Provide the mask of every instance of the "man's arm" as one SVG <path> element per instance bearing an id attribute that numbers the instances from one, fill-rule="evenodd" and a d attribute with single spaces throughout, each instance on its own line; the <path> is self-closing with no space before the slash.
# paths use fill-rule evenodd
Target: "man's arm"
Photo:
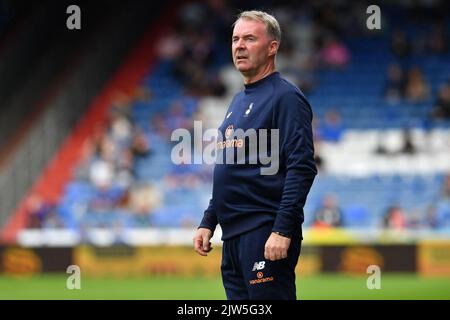
<path id="1" fill-rule="evenodd" d="M 276 124 L 279 129 L 280 141 L 280 155 L 286 162 L 286 176 L 282 198 L 274 225 L 271 234 L 266 242 L 264 255 L 266 259 L 273 261 L 286 258 L 291 239 L 290 238 L 296 228 L 295 225 L 300 223 L 300 219 L 299 214 L 303 207 L 317 171 L 314 160 L 314 155 L 312 129 L 311 125 L 312 119 L 312 112 L 310 107 L 306 100 L 298 93 L 292 92 L 283 96 L 276 110 Z"/>
<path id="2" fill-rule="evenodd" d="M 210 199 L 208 208 L 205 210 L 203 218 L 199 226 L 199 228 L 205 228 L 209 229 L 214 233 L 216 227 L 218 223 L 217 217 L 215 211 L 213 204 L 213 199 Z"/>
<path id="3" fill-rule="evenodd" d="M 205 211 L 204 216 L 199 226 L 193 239 L 194 247 L 195 251 L 199 254 L 203 256 L 207 256 L 207 253 L 212 250 L 210 239 L 211 239 L 215 230 L 217 223 L 218 223 L 214 208 L 213 207 L 213 200 L 211 199 L 208 207 Z"/>
<path id="4" fill-rule="evenodd" d="M 275 111 L 276 123 L 279 129 L 280 141 L 280 155 L 284 160 L 286 164 L 286 177 L 281 201 L 275 222 L 272 231 L 291 236 L 297 226 L 295 225 L 300 223 L 299 215 L 305 204 L 307 196 L 317 173 L 314 157 L 314 152 L 312 128 L 312 114 L 311 107 L 303 96 L 298 92 L 289 92 L 282 97 Z"/>

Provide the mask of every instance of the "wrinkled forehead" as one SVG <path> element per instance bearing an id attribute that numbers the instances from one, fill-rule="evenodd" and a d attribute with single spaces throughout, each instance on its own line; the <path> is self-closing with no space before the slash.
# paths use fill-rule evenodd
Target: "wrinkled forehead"
<path id="1" fill-rule="evenodd" d="M 233 30 L 233 36 L 238 36 L 240 37 L 248 35 L 265 36 L 267 36 L 266 27 L 264 23 L 264 22 L 256 20 L 245 18 L 240 18 L 236 23 Z"/>

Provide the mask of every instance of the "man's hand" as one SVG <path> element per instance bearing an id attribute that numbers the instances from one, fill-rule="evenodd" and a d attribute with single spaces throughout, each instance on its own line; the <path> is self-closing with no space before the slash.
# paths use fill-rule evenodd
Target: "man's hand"
<path id="1" fill-rule="evenodd" d="M 206 254 L 212 250 L 212 248 L 210 240 L 211 239 L 213 234 L 211 230 L 206 228 L 198 228 L 196 234 L 193 239 L 195 252 L 196 251 L 199 255 L 206 256 L 208 255 Z"/>
<path id="2" fill-rule="evenodd" d="M 265 259 L 272 261 L 283 259 L 287 257 L 288 248 L 289 248 L 291 240 L 290 238 L 284 237 L 275 233 L 271 233 L 271 234 L 267 241 L 265 245 L 265 250 L 264 255 Z"/>

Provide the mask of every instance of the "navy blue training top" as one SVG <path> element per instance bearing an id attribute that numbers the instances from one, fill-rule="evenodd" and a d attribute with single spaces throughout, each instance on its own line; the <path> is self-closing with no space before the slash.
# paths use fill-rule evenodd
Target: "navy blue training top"
<path id="1" fill-rule="evenodd" d="M 253 83 L 245 85 L 245 89 L 234 96 L 219 130 L 224 140 L 218 140 L 218 151 L 228 152 L 231 147 L 237 153 L 239 148 L 245 148 L 245 163 L 227 163 L 224 155 L 222 164 L 216 163 L 214 168 L 212 197 L 201 222 L 199 228 L 207 228 L 214 231 L 218 222 L 222 229 L 222 240 L 226 240 L 269 223 L 273 224 L 272 231 L 277 231 L 291 236 L 297 234 L 302 236 L 301 227 L 304 220 L 303 207 L 317 171 L 315 163 L 312 130 L 312 111 L 310 105 L 301 91 L 294 85 L 280 76 L 278 71 Z M 253 128 L 259 133 L 258 129 L 278 129 L 279 159 L 279 168 L 275 174 L 261 174 L 261 169 L 271 166 L 267 162 L 255 161 L 254 155 L 248 152 L 250 139 L 240 141 L 232 133 L 238 129 L 245 131 Z M 268 150 L 265 154 L 276 155 L 278 150 L 271 150 L 271 131 L 267 130 L 269 133 L 266 145 Z M 259 143 L 265 140 L 258 134 Z"/>

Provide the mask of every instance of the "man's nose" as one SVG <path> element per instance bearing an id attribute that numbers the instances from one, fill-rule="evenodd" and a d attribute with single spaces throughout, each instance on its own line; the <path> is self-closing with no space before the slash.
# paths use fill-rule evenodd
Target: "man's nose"
<path id="1" fill-rule="evenodd" d="M 245 48 L 244 41 L 241 39 L 240 39 L 236 41 L 235 46 L 236 49 L 241 49 Z"/>

